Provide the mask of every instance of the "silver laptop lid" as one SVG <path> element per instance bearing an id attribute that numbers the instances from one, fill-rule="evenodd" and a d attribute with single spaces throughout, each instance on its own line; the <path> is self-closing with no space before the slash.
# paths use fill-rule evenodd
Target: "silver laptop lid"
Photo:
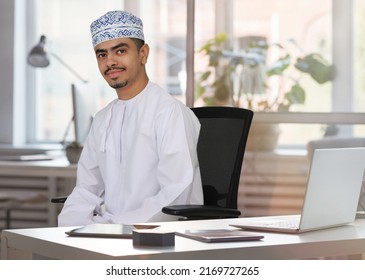
<path id="1" fill-rule="evenodd" d="M 315 150 L 312 160 L 307 186 L 300 225 L 300 230 L 319 228 L 324 228 L 353 222 L 355 218 L 358 203 L 361 186 L 364 180 L 365 158 L 365 148 L 342 148 L 338 149 L 319 149 Z"/>

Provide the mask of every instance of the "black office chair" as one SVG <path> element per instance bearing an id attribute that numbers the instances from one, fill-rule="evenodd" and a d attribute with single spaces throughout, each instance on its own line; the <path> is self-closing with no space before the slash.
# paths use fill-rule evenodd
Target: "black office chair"
<path id="1" fill-rule="evenodd" d="M 254 112 L 245 109 L 230 107 L 198 107 L 200 108 L 191 108 L 198 118 L 201 124 L 201 129 L 198 144 L 198 156 L 203 185 L 204 201 L 204 205 L 174 205 L 163 207 L 162 212 L 166 214 L 181 216 L 185 219 L 235 218 L 240 216 L 241 212 L 237 208 L 237 200 L 239 183 L 245 148 Z M 67 196 L 52 198 L 52 203 L 65 203 Z"/>
<path id="2" fill-rule="evenodd" d="M 201 124 L 201 129 L 197 149 L 200 168 L 202 178 L 204 199 L 204 205 L 174 205 L 163 207 L 162 212 L 166 214 L 180 216 L 184 219 L 203 219 L 226 218 L 235 218 L 240 216 L 241 212 L 237 208 L 237 200 L 240 177 L 246 143 L 254 113 L 246 109 L 230 107 L 198 107 L 200 108 L 191 108 L 198 118 Z"/>

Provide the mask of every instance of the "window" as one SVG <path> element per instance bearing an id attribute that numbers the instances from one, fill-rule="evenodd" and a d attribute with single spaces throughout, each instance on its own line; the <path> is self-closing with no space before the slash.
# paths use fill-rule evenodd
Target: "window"
<path id="1" fill-rule="evenodd" d="M 362 14 L 365 8 L 363 1 L 357 0 L 346 1 L 338 0 L 299 0 L 294 2 L 289 0 L 143 0 L 105 1 L 89 0 L 32 0 L 27 3 L 34 8 L 29 11 L 34 24 L 28 39 L 29 47 L 37 42 L 41 34 L 47 35 L 48 49 L 59 56 L 86 79 L 95 83 L 99 93 L 97 99 L 100 107 L 104 106 L 110 99 L 115 98 L 114 91 L 108 87 L 98 72 L 96 63 L 90 41 L 89 28 L 90 22 L 108 10 L 115 9 L 126 9 L 139 15 L 144 21 L 146 40 L 152 51 L 147 65 L 150 78 L 167 89 L 170 94 L 185 102 L 186 96 L 194 93 L 186 92 L 186 66 L 185 62 L 187 54 L 194 54 L 195 80 L 207 67 L 207 57 L 198 52 L 199 48 L 216 35 L 223 32 L 228 35 L 227 49 L 234 51 L 243 49 L 245 38 L 263 38 L 268 44 L 279 43 L 295 58 L 310 53 L 319 53 L 330 63 L 335 65 L 337 74 L 333 81 L 323 84 L 315 83 L 307 74 L 299 73 L 301 84 L 306 92 L 306 100 L 304 104 L 291 106 L 290 113 L 283 113 L 272 115 L 257 113 L 254 119 L 259 122 L 279 122 L 282 132 L 279 142 L 282 146 L 303 146 L 310 139 L 322 137 L 324 133 L 335 133 L 342 136 L 363 136 L 365 132 L 363 127 L 365 106 L 362 63 L 364 44 L 362 38 L 365 25 Z M 68 122 L 72 116 L 70 88 L 76 77 L 58 62 L 52 59 L 50 67 L 43 69 L 28 68 L 30 80 L 34 81 L 33 109 L 28 112 L 29 119 L 33 120 L 28 135 L 28 142 L 56 142 L 62 140 Z M 188 3 L 195 5 L 194 26 L 195 50 L 186 49 L 187 28 Z M 280 56 L 280 50 L 273 48 L 267 54 L 268 65 Z M 205 105 L 200 96 L 195 96 L 195 106 Z M 269 83 L 272 90 L 279 87 L 278 79 Z M 293 67 L 287 72 L 291 75 L 298 75 Z M 78 13 L 83 10 L 88 12 Z"/>
<path id="2" fill-rule="evenodd" d="M 361 28 L 361 24 L 353 25 L 352 18 L 356 14 L 359 22 L 363 21 L 361 11 L 362 1 L 347 1 L 331 0 L 318 2 L 313 0 L 305 1 L 261 0 L 257 1 L 236 0 L 228 1 L 196 1 L 196 39 L 197 49 L 220 32 L 225 32 L 229 39 L 226 43 L 226 49 L 239 53 L 244 46 L 244 42 L 247 38 L 264 40 L 270 46 L 278 42 L 292 57 L 294 61 L 299 57 L 304 57 L 308 54 L 319 53 L 330 65 L 334 63 L 337 73 L 332 81 L 322 84 L 317 84 L 307 73 L 300 73 L 292 66 L 288 68 L 287 74 L 299 80 L 306 93 L 305 103 L 291 106 L 290 113 L 282 113 L 273 115 L 265 113 L 255 113 L 255 120 L 259 122 L 280 123 L 281 132 L 279 140 L 279 145 L 288 147 L 299 146 L 303 147 L 308 141 L 314 138 L 320 138 L 324 135 L 336 135 L 345 137 L 365 135 L 363 125 L 354 125 L 364 123 L 364 111 L 364 105 L 360 88 L 353 89 L 352 83 L 357 80 L 362 81 L 361 77 L 354 67 L 354 61 L 363 61 L 351 55 L 362 53 L 356 50 L 360 47 L 353 44 L 354 30 Z M 268 66 L 282 55 L 282 49 L 270 47 L 266 53 Z M 207 66 L 206 57 L 197 56 L 195 70 L 203 72 Z M 283 86 L 277 78 L 267 83 L 268 88 L 265 92 L 274 91 Z M 355 40 L 362 44 L 363 40 L 356 35 Z M 262 102 L 261 95 L 255 95 Z M 362 34 L 361 30 L 356 34 Z M 197 104 L 206 104 L 201 102 Z"/>
<path id="3" fill-rule="evenodd" d="M 115 91 L 108 86 L 99 73 L 91 42 L 89 27 L 91 22 L 109 10 L 125 9 L 138 15 L 143 19 L 146 43 L 150 45 L 151 51 L 147 67 L 148 74 L 151 80 L 166 88 L 169 93 L 185 103 L 184 81 L 186 24 L 186 0 L 165 1 L 161 0 L 127 1 L 71 0 L 32 0 L 35 12 L 30 15 L 35 24 L 35 28 L 32 32 L 33 44 L 37 43 L 41 34 L 46 35 L 48 51 L 58 56 L 84 79 L 94 84 L 97 89 L 98 95 L 92 94 L 89 98 L 95 98 L 99 109 L 116 97 Z M 41 69 L 36 69 L 29 66 L 30 77 L 35 80 L 34 94 L 35 108 L 30 115 L 35 128 L 29 132 L 29 142 L 57 142 L 62 140 L 68 124 L 72 117 L 71 83 L 78 81 L 77 77 L 51 55 L 51 62 L 49 67 Z M 73 130 L 71 129 L 67 137 L 68 141 L 73 139 Z"/>

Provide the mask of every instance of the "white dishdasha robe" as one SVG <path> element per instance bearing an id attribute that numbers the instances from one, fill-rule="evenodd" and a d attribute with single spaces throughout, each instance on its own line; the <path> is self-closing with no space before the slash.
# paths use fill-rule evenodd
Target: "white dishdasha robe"
<path id="1" fill-rule="evenodd" d="M 190 109 L 168 94 L 156 84 L 149 82 L 144 90 L 135 97 L 129 100 L 114 100 L 103 109 L 97 113 L 84 146 L 78 165 L 76 186 L 66 201 L 58 219 L 59 226 L 83 225 L 94 223 L 129 223 L 152 222 L 176 219 L 172 216 L 166 215 L 161 212 L 163 206 L 175 204 L 203 204 L 203 197 L 200 173 L 196 151 L 200 127 L 199 121 Z"/>

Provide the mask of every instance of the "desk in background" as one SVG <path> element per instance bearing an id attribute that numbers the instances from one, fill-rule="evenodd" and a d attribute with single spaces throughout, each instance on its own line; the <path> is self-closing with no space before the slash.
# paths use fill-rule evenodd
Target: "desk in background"
<path id="1" fill-rule="evenodd" d="M 32 194 L 37 194 L 44 195 L 45 198 L 50 198 L 59 195 L 69 194 L 75 185 L 76 177 L 76 165 L 70 165 L 66 158 L 62 156 L 51 160 L 25 161 L 0 161 L 0 194 L 13 194 L 20 197 Z M 57 226 L 58 205 L 50 203 L 49 199 L 44 203 L 20 205 L 11 211 L 11 224 L 12 228 Z M 0 205 L 0 228 L 4 228 L 4 216 L 5 214 Z"/>
<path id="2" fill-rule="evenodd" d="M 180 260 L 187 259 L 205 260 L 210 259 L 230 259 L 265 260 L 278 259 L 282 260 L 297 259 L 306 259 L 328 257 L 347 256 L 351 255 L 359 258 L 364 257 L 365 249 L 365 219 L 359 219 L 352 224 L 334 228 L 299 234 L 264 233 L 264 239 L 259 241 L 212 243 L 205 243 L 177 236 L 175 238 L 175 246 L 169 247 L 154 247 L 134 248 L 131 239 L 100 238 L 69 237 L 64 233 L 71 228 L 49 228 L 6 230 L 1 234 L 1 259 L 29 259 L 33 258 L 68 259 L 141 259 L 145 260 L 152 259 Z M 170 230 L 230 228 L 229 224 L 238 222 L 244 217 L 237 219 L 208 220 L 200 221 L 184 221 L 160 223 L 162 229 Z"/>

